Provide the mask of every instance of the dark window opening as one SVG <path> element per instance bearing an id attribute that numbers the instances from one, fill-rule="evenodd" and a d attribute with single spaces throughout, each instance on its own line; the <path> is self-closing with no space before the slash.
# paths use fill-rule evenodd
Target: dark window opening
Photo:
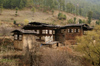
<path id="1" fill-rule="evenodd" d="M 75 29 L 75 33 L 79 33 L 80 31 L 80 29 Z"/>
<path id="2" fill-rule="evenodd" d="M 56 46 L 59 47 L 59 46 L 58 42 Z"/>
<path id="3" fill-rule="evenodd" d="M 14 36 L 14 40 L 22 40 L 22 35 L 20 34 L 15 34 Z"/>
<path id="4" fill-rule="evenodd" d="M 70 29 L 68 29 L 68 33 L 71 33 L 73 31 Z"/>

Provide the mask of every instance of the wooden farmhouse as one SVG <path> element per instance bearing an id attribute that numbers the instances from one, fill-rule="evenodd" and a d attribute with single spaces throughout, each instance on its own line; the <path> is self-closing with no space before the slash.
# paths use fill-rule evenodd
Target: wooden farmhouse
<path id="1" fill-rule="evenodd" d="M 77 42 L 75 40 L 76 36 L 80 36 L 85 35 L 85 32 L 91 30 L 92 30 L 94 29 L 90 27 L 86 24 L 69 24 L 65 26 L 60 27 L 62 28 L 56 30 L 56 39 L 55 37 L 56 41 L 62 42 L 60 43 L 65 44 L 71 43 L 69 44 L 75 44 Z"/>
<path id="2" fill-rule="evenodd" d="M 90 30 L 94 29 L 90 27 L 86 24 L 71 24 L 64 26 L 51 25 L 49 24 L 36 22 L 33 22 L 29 23 L 30 24 L 24 26 L 21 30 L 15 30 L 11 32 L 14 33 L 14 47 L 17 49 L 21 49 L 22 51 L 25 47 L 29 46 L 29 48 L 30 50 L 35 42 L 39 42 L 42 47 L 42 45 L 52 47 L 57 47 L 61 45 L 66 45 L 68 41 L 69 42 L 72 44 L 75 44 L 75 38 L 76 36 L 80 36 L 84 35 L 84 32 Z"/>

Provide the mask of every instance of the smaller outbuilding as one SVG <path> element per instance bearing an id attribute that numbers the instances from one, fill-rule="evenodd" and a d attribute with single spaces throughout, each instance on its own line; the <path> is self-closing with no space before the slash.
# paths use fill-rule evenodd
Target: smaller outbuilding
<path id="1" fill-rule="evenodd" d="M 15 30 L 11 32 L 15 34 L 13 34 L 14 38 L 14 48 L 20 50 L 25 50 L 26 47 L 27 49 L 27 45 L 31 51 L 32 47 L 33 49 L 33 45 L 32 44 L 36 42 L 35 36 L 36 32 L 31 30 Z"/>

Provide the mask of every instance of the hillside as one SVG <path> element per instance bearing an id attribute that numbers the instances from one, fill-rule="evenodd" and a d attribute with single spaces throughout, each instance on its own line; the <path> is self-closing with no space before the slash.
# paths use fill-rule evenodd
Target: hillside
<path id="1" fill-rule="evenodd" d="M 57 16 L 58 16 L 59 11 L 57 10 L 54 11 L 54 15 L 53 17 L 52 12 L 49 11 L 45 12 L 44 12 L 37 10 L 34 14 L 30 9 L 18 10 L 18 16 L 15 16 L 15 10 L 12 10 L 8 9 L 10 10 L 4 9 L 2 15 L 0 15 L 0 22 L 13 23 L 14 21 L 14 20 L 18 23 L 23 23 L 24 25 L 26 20 L 29 22 L 33 21 L 32 22 L 34 21 L 39 22 L 44 22 L 54 24 L 62 25 L 66 25 L 68 20 L 70 19 L 74 19 L 75 16 L 76 18 L 77 23 L 79 20 L 79 19 L 86 20 L 88 19 L 86 18 L 85 18 L 81 16 L 77 16 L 70 13 L 67 13 L 62 11 L 62 13 L 66 15 L 67 17 L 67 19 L 65 20 L 58 20 Z M 97 20 L 92 20 L 92 22 L 95 22 Z"/>
<path id="2" fill-rule="evenodd" d="M 88 11 L 92 11 L 93 13 L 93 18 L 98 19 L 99 19 L 100 15 L 99 17 L 100 13 L 100 6 L 99 8 L 100 4 L 100 0 L 66 0 L 66 4 L 69 2 L 73 3 L 75 7 L 83 9 L 82 10 L 82 16 L 86 16 L 88 12 Z"/>
<path id="3" fill-rule="evenodd" d="M 86 17 L 89 11 L 92 11 L 93 13 L 93 17 L 91 18 L 99 19 L 100 15 L 100 6 L 99 8 L 100 4 L 100 1 L 98 0 L 12 0 L 14 1 L 10 0 L 0 0 L 0 15 L 1 13 L 3 8 L 8 9 L 15 9 L 17 7 L 20 9 L 22 9 L 26 7 L 30 8 L 35 7 L 39 9 L 41 9 L 45 11 L 46 10 L 56 10 L 54 9 L 65 11 L 66 12 L 75 14 L 80 15 Z"/>

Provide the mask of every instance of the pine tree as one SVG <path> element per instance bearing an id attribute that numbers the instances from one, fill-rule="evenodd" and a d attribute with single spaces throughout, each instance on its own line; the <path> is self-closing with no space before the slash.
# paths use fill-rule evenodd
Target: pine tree
<path id="1" fill-rule="evenodd" d="M 92 23 L 91 22 L 92 17 L 93 13 L 94 12 L 90 11 L 88 13 L 88 24 Z"/>

